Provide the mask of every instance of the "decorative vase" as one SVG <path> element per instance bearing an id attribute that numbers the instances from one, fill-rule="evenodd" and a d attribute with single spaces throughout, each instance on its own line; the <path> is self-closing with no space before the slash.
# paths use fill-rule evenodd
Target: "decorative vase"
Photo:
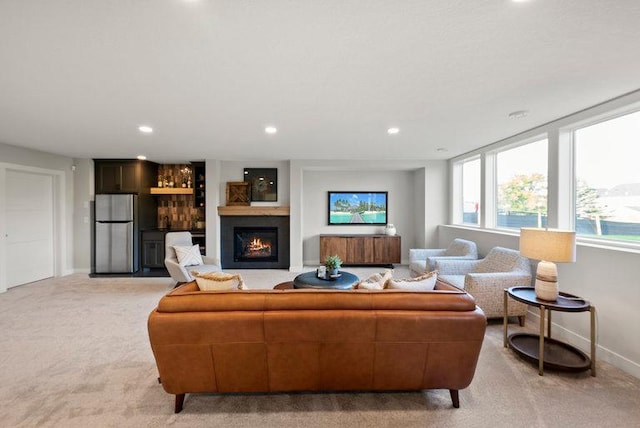
<path id="1" fill-rule="evenodd" d="M 557 267 L 554 263 L 542 260 L 538 264 L 536 273 L 535 290 L 536 297 L 539 299 L 552 302 L 557 300 L 559 293 L 559 289 L 557 279 Z"/>
<path id="2" fill-rule="evenodd" d="M 324 266 L 319 266 L 317 270 L 317 276 L 322 279 L 324 279 L 326 276 L 326 267 Z"/>
<path id="3" fill-rule="evenodd" d="M 385 230 L 385 234 L 391 236 L 397 235 L 396 234 L 396 229 L 394 225 L 389 223 L 389 224 L 386 225 Z"/>

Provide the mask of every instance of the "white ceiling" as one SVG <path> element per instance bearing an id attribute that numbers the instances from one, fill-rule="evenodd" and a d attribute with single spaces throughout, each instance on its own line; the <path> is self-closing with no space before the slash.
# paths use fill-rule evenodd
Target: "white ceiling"
<path id="1" fill-rule="evenodd" d="M 446 159 L 640 88 L 640 0 L 531 0 L 520 4 L 507 0 L 253 0 L 0 0 L 0 142 L 81 158 L 103 157 L 128 158 L 145 153 L 151 161 L 168 162 L 204 159 Z M 530 110 L 530 116 L 517 120 L 506 117 L 515 110 Z M 144 135 L 136 129 L 142 123 L 154 127 L 154 134 Z M 265 125 L 276 125 L 280 131 L 273 136 L 264 134 Z M 385 132 L 391 125 L 402 129 L 395 137 Z"/>

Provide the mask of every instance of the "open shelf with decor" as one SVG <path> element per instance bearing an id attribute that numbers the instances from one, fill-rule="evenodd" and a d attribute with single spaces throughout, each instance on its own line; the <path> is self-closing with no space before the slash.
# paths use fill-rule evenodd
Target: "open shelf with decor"
<path id="1" fill-rule="evenodd" d="M 150 189 L 150 193 L 153 195 L 190 195 L 194 194 L 194 188 L 170 188 L 158 187 L 154 187 Z"/>

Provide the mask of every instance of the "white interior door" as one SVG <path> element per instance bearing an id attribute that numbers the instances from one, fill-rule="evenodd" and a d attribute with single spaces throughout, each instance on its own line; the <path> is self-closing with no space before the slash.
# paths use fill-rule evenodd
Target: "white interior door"
<path id="1" fill-rule="evenodd" d="M 5 206 L 6 218 L 6 279 L 8 288 L 54 276 L 54 237 L 53 179 L 51 175 L 12 170 L 6 170 Z"/>

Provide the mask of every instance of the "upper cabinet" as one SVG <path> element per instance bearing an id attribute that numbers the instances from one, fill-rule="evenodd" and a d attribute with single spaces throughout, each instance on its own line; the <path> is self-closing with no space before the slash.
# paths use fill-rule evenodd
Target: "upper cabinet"
<path id="1" fill-rule="evenodd" d="M 149 189 L 155 180 L 157 171 L 157 164 L 151 162 L 136 160 L 128 160 L 94 159 L 95 181 L 95 193 L 148 193 Z"/>

